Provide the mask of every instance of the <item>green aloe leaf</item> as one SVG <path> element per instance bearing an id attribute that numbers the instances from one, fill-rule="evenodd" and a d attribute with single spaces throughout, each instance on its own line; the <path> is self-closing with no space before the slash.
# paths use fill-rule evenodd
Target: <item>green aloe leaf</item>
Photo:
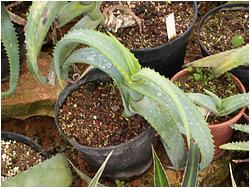
<path id="1" fill-rule="evenodd" d="M 5 97 L 9 96 L 15 92 L 18 82 L 20 65 L 19 50 L 17 38 L 15 30 L 13 25 L 10 20 L 9 16 L 3 4 L 1 2 L 1 39 L 5 48 L 9 63 L 10 69 L 10 85 L 8 90 L 4 92 L 2 92 L 0 96 Z"/>
<path id="2" fill-rule="evenodd" d="M 247 93 L 242 93 L 244 94 L 239 94 L 224 98 L 223 100 L 222 98 L 221 106 L 220 115 L 223 116 L 230 114 L 235 111 L 243 107 L 246 107 L 249 103 L 249 94 Z"/>
<path id="3" fill-rule="evenodd" d="M 202 94 L 196 93 L 187 93 L 188 97 L 196 104 L 205 108 L 212 112 L 213 114 L 220 117 L 225 116 L 232 113 L 239 109 L 248 105 L 249 98 L 249 94 L 247 93 L 239 94 L 224 98 L 225 99 L 219 99 L 220 101 L 220 106 L 216 105 L 218 102 L 217 96 L 210 96 Z"/>
<path id="4" fill-rule="evenodd" d="M 89 184 L 88 187 L 96 187 L 98 184 L 98 182 L 102 174 L 107 163 L 113 152 L 113 149 L 106 158 L 102 165 L 101 166 L 98 171 L 93 178 Z"/>
<path id="5" fill-rule="evenodd" d="M 231 126 L 234 130 L 237 130 L 242 132 L 249 133 L 249 126 L 245 124 L 246 125 L 239 124 L 235 124 Z"/>
<path id="6" fill-rule="evenodd" d="M 235 68 L 241 65 L 247 65 L 249 62 L 249 44 L 239 48 L 230 50 L 213 55 L 197 60 L 186 65 L 185 64 L 186 67 L 190 66 L 197 67 L 212 67 L 214 70 L 215 75 L 218 77 L 222 74 Z"/>
<path id="7" fill-rule="evenodd" d="M 180 129 L 180 132 L 184 132 L 187 138 L 187 143 L 191 136 L 198 145 L 202 155 L 201 162 L 201 168 L 207 167 L 212 160 L 214 151 L 214 147 L 212 137 L 209 129 L 207 125 L 197 108 L 187 97 L 184 93 L 169 80 L 161 76 L 157 73 L 151 69 L 143 68 L 131 77 L 134 82 L 130 84 L 131 88 L 155 101 L 159 104 L 163 106 L 170 111 L 172 115 L 177 116 L 174 118 L 180 122 L 172 125 L 173 126 L 178 126 L 180 123 L 183 127 L 183 129 Z M 166 138 L 165 143 L 169 142 Z M 142 82 L 142 84 L 139 83 Z"/>
<path id="8" fill-rule="evenodd" d="M 75 63 L 83 63 L 92 65 L 97 68 L 108 74 L 116 83 L 120 91 L 122 100 L 123 102 L 124 110 L 123 114 L 127 117 L 134 115 L 134 113 L 130 112 L 128 108 L 129 94 L 133 93 L 125 86 L 125 81 L 121 74 L 111 62 L 110 60 L 109 60 L 99 52 L 96 50 L 92 48 L 82 48 L 73 52 L 66 60 L 63 64 L 62 67 L 62 76 L 65 80 L 68 76 L 69 66 Z"/>
<path id="9" fill-rule="evenodd" d="M 199 105 L 197 106 L 201 106 L 212 112 L 213 114 L 218 115 L 219 115 L 219 113 L 213 99 L 209 96 L 203 94 L 197 93 L 187 93 L 188 98 L 192 100 L 194 104 Z"/>
<path id="10" fill-rule="evenodd" d="M 127 65 L 127 63 L 122 51 L 120 50 L 111 38 L 104 34 L 96 31 L 86 30 L 81 29 L 77 30 L 74 30 L 63 37 L 57 44 L 54 51 L 54 61 L 55 71 L 58 78 L 61 83 L 62 78 L 61 73 L 61 59 L 62 55 L 61 53 L 66 46 L 77 44 L 84 44 L 96 49 L 98 51 L 104 55 L 108 60 L 112 62 L 112 63 L 124 78 L 126 80 L 130 80 L 128 76 L 130 72 L 129 68 Z"/>
<path id="11" fill-rule="evenodd" d="M 192 143 L 190 149 L 188 153 L 188 159 L 186 168 L 184 174 L 184 179 L 182 185 L 184 187 L 195 187 L 197 182 L 197 176 L 199 168 L 200 152 L 200 151 L 197 145 Z"/>
<path id="12" fill-rule="evenodd" d="M 27 18 L 27 23 L 25 27 L 26 32 L 25 33 L 25 40 L 27 52 L 27 61 L 29 69 L 31 72 L 36 78 L 38 80 L 43 83 L 47 83 L 48 79 L 47 78 L 40 75 L 37 59 L 40 53 L 41 47 L 54 18 L 56 17 L 60 10 L 67 2 L 63 1 L 33 1 Z"/>
<path id="13" fill-rule="evenodd" d="M 130 101 L 131 108 L 133 108 L 139 115 L 143 116 L 145 120 L 150 123 L 150 124 L 158 133 L 162 139 L 163 143 L 166 145 L 168 154 L 171 158 L 171 161 L 174 167 L 178 169 L 184 166 L 185 165 L 186 157 L 185 146 L 183 138 L 176 124 L 177 123 L 175 119 L 172 115 L 172 112 L 160 105 L 158 103 L 146 96 L 144 96 L 142 100 L 136 101 Z"/>
<path id="14" fill-rule="evenodd" d="M 249 142 L 247 141 L 242 141 L 238 142 L 235 142 L 224 144 L 220 146 L 220 149 L 230 150 L 243 151 L 249 151 Z"/>
<path id="15" fill-rule="evenodd" d="M 21 187 L 53 187 L 51 186 L 58 187 L 63 187 L 70 186 L 72 182 L 72 176 L 70 167 L 68 166 L 68 162 L 66 158 L 63 154 L 57 154 L 57 155 L 50 158 L 50 159 L 46 160 L 39 164 L 21 173 L 2 182 L 2 186 Z"/>
<path id="16" fill-rule="evenodd" d="M 154 186 L 157 187 L 169 187 L 169 182 L 166 174 L 164 170 L 163 166 L 160 161 L 152 145 L 153 165 L 154 163 Z"/>
<path id="17" fill-rule="evenodd" d="M 66 4 L 60 9 L 60 11 L 57 16 L 58 21 L 60 25 L 60 27 L 62 27 L 71 21 L 78 16 L 79 16 L 85 12 L 88 12 L 94 9 L 95 5 L 95 2 L 90 2 L 90 4 L 86 5 L 82 4 L 82 3 L 77 1 L 73 1 Z"/>

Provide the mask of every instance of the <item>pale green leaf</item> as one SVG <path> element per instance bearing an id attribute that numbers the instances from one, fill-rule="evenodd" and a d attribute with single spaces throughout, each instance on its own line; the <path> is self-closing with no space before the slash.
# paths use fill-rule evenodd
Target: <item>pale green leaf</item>
<path id="1" fill-rule="evenodd" d="M 40 53 L 41 48 L 44 40 L 54 19 L 60 10 L 67 2 L 63 1 L 33 1 L 27 18 L 27 23 L 25 27 L 25 38 L 27 54 L 27 61 L 28 67 L 31 72 L 36 78 L 38 80 L 43 83 L 47 83 L 48 79 L 47 78 L 40 75 L 37 59 Z"/>
<path id="2" fill-rule="evenodd" d="M 169 182 L 166 174 L 164 170 L 163 166 L 160 161 L 152 145 L 153 165 L 154 163 L 154 186 L 157 187 L 169 187 Z"/>
<path id="3" fill-rule="evenodd" d="M 10 69 L 10 85 L 8 90 L 1 93 L 1 96 L 4 97 L 9 96 L 15 92 L 17 84 L 18 84 L 19 73 L 20 65 L 19 50 L 17 38 L 14 26 L 13 25 L 10 20 L 9 16 L 3 4 L 1 2 L 1 39 L 5 48 L 9 63 Z"/>
<path id="4" fill-rule="evenodd" d="M 53 187 L 51 186 L 58 187 L 63 187 L 70 186 L 72 182 L 72 176 L 70 167 L 68 166 L 68 162 L 66 158 L 63 154 L 57 154 L 57 155 L 50 158 L 50 159 L 46 160 L 35 166 L 21 173 L 2 182 L 2 186 L 21 187 Z"/>
<path id="5" fill-rule="evenodd" d="M 220 146 L 220 149 L 228 150 L 243 151 L 249 151 L 249 142 L 247 141 L 242 141 L 238 142 L 235 142 L 224 144 Z"/>

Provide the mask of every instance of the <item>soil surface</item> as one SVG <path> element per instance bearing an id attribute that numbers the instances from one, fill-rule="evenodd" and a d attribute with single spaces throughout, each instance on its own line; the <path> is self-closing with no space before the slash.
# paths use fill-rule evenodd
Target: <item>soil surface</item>
<path id="1" fill-rule="evenodd" d="M 143 118 L 137 115 L 130 118 L 125 118 L 121 117 L 123 106 L 119 91 L 115 84 L 111 81 L 104 83 L 97 81 L 95 82 L 90 82 L 83 86 L 77 91 L 72 92 L 71 96 L 68 96 L 59 113 L 59 123 L 66 135 L 72 140 L 83 145 L 94 147 L 106 147 L 120 144 L 128 141 L 139 134 L 146 129 L 149 125 Z"/>
<path id="2" fill-rule="evenodd" d="M 39 163 L 44 159 L 38 152 L 31 148 L 27 145 L 20 142 L 9 140 L 1 140 L 1 180 L 17 175 L 19 172 L 24 171 L 35 165 Z"/>
<path id="3" fill-rule="evenodd" d="M 202 42 L 203 45 L 207 48 L 210 53 L 210 54 L 214 54 L 235 48 L 232 43 L 232 41 L 233 37 L 237 35 L 242 37 L 244 38 L 244 42 L 241 46 L 245 45 L 249 40 L 249 14 L 248 10 L 233 10 L 235 11 L 229 10 L 221 10 L 212 17 L 212 16 L 207 19 L 203 24 L 201 28 L 200 34 L 200 38 Z"/>
<path id="4" fill-rule="evenodd" d="M 240 91 L 238 87 L 233 82 L 229 73 L 226 73 L 217 78 L 214 77 L 212 72 L 210 69 L 206 68 L 191 68 L 189 70 L 191 74 L 184 76 L 180 78 L 176 81 L 174 81 L 175 84 L 186 92 L 198 93 L 202 93 L 205 94 L 205 93 L 204 89 L 208 90 L 214 93 L 221 98 L 224 98 L 240 93 Z M 230 115 L 221 117 L 217 117 L 213 115 L 212 114 L 208 116 L 207 122 L 210 124 L 214 124 L 223 122 L 232 118 L 233 115 L 238 112 L 239 111 L 235 112 Z"/>
<path id="5" fill-rule="evenodd" d="M 169 40 L 167 36 L 166 23 L 166 18 L 168 14 L 174 13 L 175 19 L 177 37 L 181 35 L 189 28 L 193 20 L 194 15 L 192 5 L 190 2 L 173 2 L 169 3 L 165 1 L 158 2 L 156 1 L 133 1 L 128 4 L 127 2 L 120 2 L 125 6 L 131 9 L 134 13 L 137 16 L 143 21 L 142 26 L 142 33 L 140 33 L 138 23 L 135 27 L 122 28 L 118 29 L 118 33 L 112 32 L 112 34 L 116 36 L 120 42 L 122 42 L 127 48 L 131 49 L 135 49 L 153 47 L 159 46 L 167 43 Z M 118 4 L 118 2 L 106 2 L 102 4 L 102 9 L 113 6 Z M 98 29 L 103 31 L 106 29 L 103 27 L 99 27 Z M 117 11 L 113 13 L 117 14 L 120 13 Z M 176 38 L 172 38 L 172 40 Z"/>

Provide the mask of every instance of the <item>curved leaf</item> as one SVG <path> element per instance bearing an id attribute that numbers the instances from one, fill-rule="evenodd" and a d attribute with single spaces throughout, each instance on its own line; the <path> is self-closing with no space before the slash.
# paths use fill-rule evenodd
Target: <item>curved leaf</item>
<path id="1" fill-rule="evenodd" d="M 15 92 L 16 87 L 18 83 L 20 64 L 19 66 L 20 61 L 19 56 L 19 51 L 17 38 L 16 33 L 14 27 L 11 22 L 8 14 L 3 4 L 1 2 L 1 39 L 5 48 L 9 63 L 10 69 L 10 85 L 8 90 L 4 92 L 1 93 L 1 96 L 4 97 L 9 96 Z"/>
<path id="2" fill-rule="evenodd" d="M 53 187 L 51 186 L 57 187 L 61 187 L 70 186 L 72 182 L 72 177 L 71 170 L 68 165 L 68 163 L 66 157 L 62 154 L 57 154 L 57 155 L 50 158 L 50 159 L 46 160 L 35 166 L 21 173 L 2 182 L 2 186 L 21 187 Z"/>
<path id="3" fill-rule="evenodd" d="M 163 166 L 160 161 L 152 145 L 152 152 L 154 168 L 154 186 L 157 187 L 169 187 L 168 179 L 163 167 Z"/>
<path id="4" fill-rule="evenodd" d="M 90 2 L 90 4 L 86 5 L 82 4 L 82 3 L 77 1 L 73 1 L 66 4 L 60 9 L 60 11 L 57 16 L 58 21 L 60 25 L 60 27 L 62 27 L 71 21 L 78 16 L 86 12 L 93 10 L 95 6 L 95 2 Z"/>
<path id="5" fill-rule="evenodd" d="M 62 78 L 61 73 L 61 60 L 62 56 L 61 52 L 62 52 L 64 48 L 70 45 L 79 43 L 80 44 L 84 44 L 96 49 L 98 51 L 103 55 L 109 60 L 112 62 L 112 63 L 124 78 L 126 80 L 130 80 L 128 75 L 130 75 L 129 66 L 128 68 L 126 60 L 122 52 L 117 46 L 112 39 L 105 34 L 95 31 L 79 29 L 80 30 L 74 30 L 63 37 L 57 44 L 54 51 L 54 63 L 56 74 L 60 82 L 61 82 Z"/>
<path id="6" fill-rule="evenodd" d="M 47 83 L 48 79 L 47 78 L 40 75 L 37 59 L 40 53 L 41 48 L 50 26 L 52 22 L 60 10 L 66 3 L 65 1 L 33 1 L 27 18 L 28 21 L 25 28 L 26 32 L 25 33 L 25 40 L 27 52 L 27 61 L 29 69 L 31 72 L 36 78 L 38 80 L 43 83 Z"/>
<path id="7" fill-rule="evenodd" d="M 172 114 L 177 116 L 176 119 L 181 123 L 184 128 L 187 138 L 189 133 L 198 145 L 202 155 L 201 162 L 201 168 L 207 167 L 212 160 L 214 151 L 214 147 L 212 137 L 209 129 L 206 123 L 194 104 L 190 101 L 184 93 L 169 80 L 161 76 L 157 73 L 151 69 L 143 68 L 131 77 L 134 82 L 128 86 L 136 91 L 156 101 L 161 105 L 170 110 Z M 139 84 L 139 82 L 143 82 L 143 84 Z M 168 140 L 163 140 L 166 142 Z"/>

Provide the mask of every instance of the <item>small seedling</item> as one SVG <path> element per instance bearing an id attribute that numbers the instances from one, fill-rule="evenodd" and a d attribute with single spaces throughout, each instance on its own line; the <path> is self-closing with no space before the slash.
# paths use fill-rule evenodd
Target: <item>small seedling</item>
<path id="1" fill-rule="evenodd" d="M 126 187 L 126 183 L 123 181 L 119 180 L 115 180 L 116 186 L 117 187 Z"/>
<path id="2" fill-rule="evenodd" d="M 231 42 L 234 48 L 237 48 L 241 46 L 245 43 L 244 38 L 240 35 L 236 35 L 232 38 Z"/>

